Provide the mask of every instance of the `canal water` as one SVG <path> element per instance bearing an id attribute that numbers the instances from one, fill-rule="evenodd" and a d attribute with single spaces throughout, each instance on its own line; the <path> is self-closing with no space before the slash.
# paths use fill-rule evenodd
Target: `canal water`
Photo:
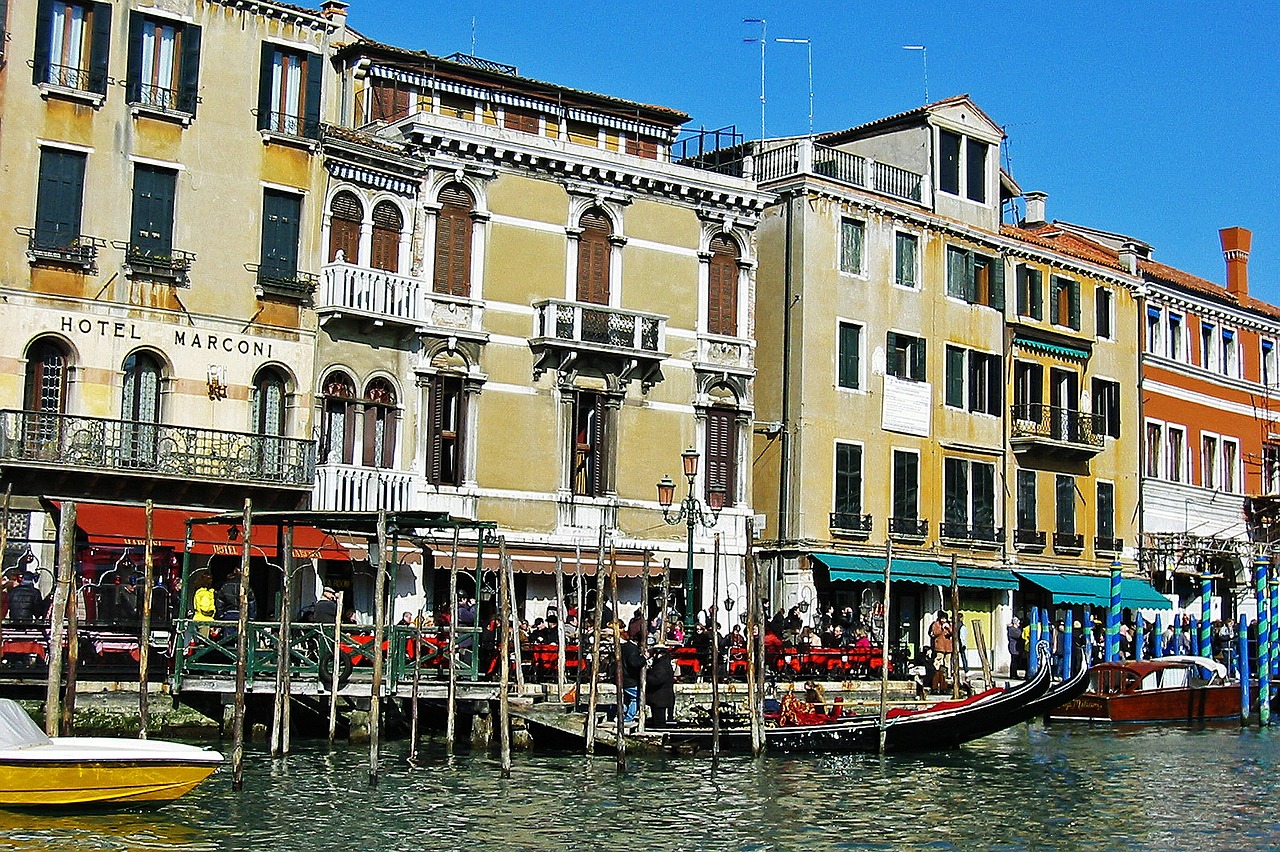
<path id="1" fill-rule="evenodd" d="M 619 778 L 613 758 L 517 752 L 511 779 L 501 779 L 495 756 L 472 751 L 449 757 L 438 744 L 427 744 L 410 766 L 405 742 L 386 747 L 379 786 L 367 786 L 367 747 L 308 745 L 286 759 L 272 759 L 256 743 L 247 754 L 244 791 L 231 792 L 229 770 L 222 769 L 188 797 L 156 811 L 75 816 L 41 816 L 0 813 L 0 850 L 257 850 L 263 852 L 350 850 L 669 850 L 989 849 L 994 850 L 1263 850 L 1280 848 L 1279 731 L 1242 730 L 1233 726 L 1195 730 L 1116 730 L 1034 724 L 1006 731 L 953 752 L 922 756 L 806 756 L 722 759 L 714 771 L 709 760 L 687 757 L 635 757 Z"/>

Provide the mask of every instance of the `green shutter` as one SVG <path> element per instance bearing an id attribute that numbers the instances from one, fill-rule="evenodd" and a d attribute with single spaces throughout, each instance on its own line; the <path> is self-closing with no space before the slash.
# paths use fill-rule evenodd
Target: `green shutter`
<path id="1" fill-rule="evenodd" d="M 1039 270 L 1027 269 L 1030 304 L 1030 316 L 1034 319 L 1043 320 L 1043 276 Z"/>
<path id="2" fill-rule="evenodd" d="M 306 84 L 304 114 L 304 122 L 301 135 L 318 140 L 320 134 L 321 99 L 324 58 L 318 54 L 306 54 L 305 58 L 306 70 Z"/>
<path id="3" fill-rule="evenodd" d="M 969 463 L 964 460 L 947 457 L 944 461 L 944 522 L 950 525 L 966 526 L 969 522 L 968 515 L 969 500 L 967 475 Z"/>
<path id="4" fill-rule="evenodd" d="M 37 85 L 48 81 L 51 50 L 52 26 L 52 0 L 38 0 L 33 61 L 33 84 Z"/>
<path id="5" fill-rule="evenodd" d="M 836 489 L 834 509 L 837 513 L 848 514 L 862 514 L 862 448 L 857 445 L 840 443 L 836 445 Z"/>
<path id="6" fill-rule="evenodd" d="M 998 415 L 1002 412 L 1004 387 L 1003 370 L 1003 361 L 999 356 L 991 355 L 987 357 L 988 383 L 988 401 L 987 414 Z"/>
<path id="7" fill-rule="evenodd" d="M 274 276 L 285 278 L 296 277 L 301 205 L 301 196 L 264 189 L 261 266 Z"/>
<path id="8" fill-rule="evenodd" d="M 263 41 L 261 48 L 260 79 L 258 103 L 257 126 L 259 130 L 266 130 L 272 128 L 273 87 L 273 69 L 276 53 L 275 45 Z"/>
<path id="9" fill-rule="evenodd" d="M 1027 470 L 1017 470 L 1017 522 L 1019 530 L 1036 530 L 1038 526 L 1036 503 L 1036 472 Z"/>
<path id="10" fill-rule="evenodd" d="M 1028 316 L 1029 304 L 1028 271 L 1025 265 L 1020 264 L 1015 267 L 1016 297 L 1016 309 L 1018 316 Z"/>
<path id="11" fill-rule="evenodd" d="M 80 235 L 84 177 L 86 154 L 53 148 L 41 148 L 36 207 L 36 244 L 44 248 L 69 249 Z"/>
<path id="12" fill-rule="evenodd" d="M 914 519 L 918 517 L 918 455 L 903 451 L 894 451 L 893 460 L 893 518 Z"/>
<path id="13" fill-rule="evenodd" d="M 964 376 L 965 354 L 963 349 L 948 345 L 945 349 L 945 405 L 962 409 L 964 403 Z"/>
<path id="14" fill-rule="evenodd" d="M 910 351 L 912 359 L 911 368 L 911 378 L 917 381 L 926 381 L 926 340 L 923 338 L 915 338 L 914 343 Z"/>
<path id="15" fill-rule="evenodd" d="M 851 324 L 841 323 L 839 327 L 838 352 L 838 386 L 848 388 L 859 388 L 859 328 Z"/>
<path id="16" fill-rule="evenodd" d="M 1107 482 L 1097 482 L 1097 536 L 1104 538 L 1113 538 L 1115 534 L 1114 493 L 1114 484 Z"/>
<path id="17" fill-rule="evenodd" d="M 947 295 L 959 298 L 966 299 L 970 288 L 966 281 L 968 269 L 967 261 L 969 256 L 967 251 L 953 247 L 947 247 Z"/>
<path id="18" fill-rule="evenodd" d="M 989 259 L 990 307 L 1003 311 L 1005 307 L 1005 274 L 1003 257 L 997 255 Z"/>
<path id="19" fill-rule="evenodd" d="M 201 27 L 193 24 L 185 24 L 182 30 L 182 54 L 178 92 L 178 110 L 194 115 L 197 109 L 200 59 L 202 35 Z"/>
<path id="20" fill-rule="evenodd" d="M 1074 477 L 1067 475 L 1057 475 L 1055 485 L 1056 507 L 1056 532 L 1066 534 L 1075 534 L 1075 486 Z"/>
<path id="21" fill-rule="evenodd" d="M 88 87 L 89 91 L 105 95 L 107 91 L 112 9 L 111 3 L 95 2 L 92 7 L 90 55 Z"/>
<path id="22" fill-rule="evenodd" d="M 1079 330 L 1081 326 L 1081 302 L 1080 283 L 1076 280 L 1072 279 L 1068 281 L 1069 289 L 1069 326 L 1075 330 Z"/>
<path id="23" fill-rule="evenodd" d="M 989 531 L 996 527 L 995 516 L 995 489 L 994 485 L 995 473 L 994 465 L 974 461 L 971 466 L 972 512 L 972 523 L 975 527 L 984 528 Z"/>
<path id="24" fill-rule="evenodd" d="M 897 334 L 894 332 L 888 332 L 886 336 L 886 374 L 894 376 L 899 376 L 903 375 L 904 371 L 899 363 L 899 350 L 897 344 Z"/>
<path id="25" fill-rule="evenodd" d="M 145 18 L 140 12 L 130 11 L 128 25 L 128 42 L 126 92 L 126 103 L 137 103 L 141 101 L 141 79 L 143 32 Z"/>
<path id="26" fill-rule="evenodd" d="M 175 171 L 135 163 L 133 195 L 132 230 L 129 243 L 151 256 L 166 257 L 171 256 L 176 176 Z"/>

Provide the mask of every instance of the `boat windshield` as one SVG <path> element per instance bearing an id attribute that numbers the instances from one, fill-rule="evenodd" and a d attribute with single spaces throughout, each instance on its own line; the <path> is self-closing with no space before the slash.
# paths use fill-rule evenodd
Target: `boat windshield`
<path id="1" fill-rule="evenodd" d="M 1189 670 L 1185 667 L 1172 667 L 1164 670 L 1163 674 L 1162 685 L 1165 688 L 1176 688 L 1187 687 L 1189 680 Z"/>
<path id="2" fill-rule="evenodd" d="M 1152 671 L 1143 676 L 1139 688 L 1142 690 L 1153 690 L 1160 687 L 1158 671 Z"/>
<path id="3" fill-rule="evenodd" d="M 0 749 L 9 749 L 22 748 L 49 743 L 50 739 L 46 735 L 17 703 L 10 699 L 0 699 Z"/>

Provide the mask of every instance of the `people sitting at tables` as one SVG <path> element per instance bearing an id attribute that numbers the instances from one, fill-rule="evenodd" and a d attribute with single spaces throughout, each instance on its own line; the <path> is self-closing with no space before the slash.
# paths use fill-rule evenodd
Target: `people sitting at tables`
<path id="1" fill-rule="evenodd" d="M 871 648 L 871 643 L 870 638 L 865 630 L 857 629 L 855 632 L 852 647 L 861 649 L 864 648 Z"/>
<path id="2" fill-rule="evenodd" d="M 726 640 L 726 644 L 730 647 L 737 648 L 744 648 L 747 644 L 743 633 L 741 624 L 734 624 L 732 629 Z"/>
<path id="3" fill-rule="evenodd" d="M 813 631 L 812 627 L 804 626 L 796 639 L 796 645 L 798 650 L 804 650 L 823 647 L 823 644 L 819 635 Z"/>

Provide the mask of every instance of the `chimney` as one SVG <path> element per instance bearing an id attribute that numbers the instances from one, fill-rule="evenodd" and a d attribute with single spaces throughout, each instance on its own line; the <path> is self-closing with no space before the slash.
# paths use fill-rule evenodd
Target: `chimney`
<path id="1" fill-rule="evenodd" d="M 1047 197 L 1047 193 L 1039 191 L 1030 191 L 1023 194 L 1026 204 L 1026 210 L 1023 225 L 1032 227 L 1042 225 L 1046 222 L 1045 215 L 1045 201 Z"/>
<path id="2" fill-rule="evenodd" d="M 1227 281 L 1226 288 L 1229 294 L 1239 297 L 1246 297 L 1248 293 L 1248 280 L 1247 267 L 1252 235 L 1250 230 L 1240 227 L 1221 228 L 1219 234 L 1227 269 Z"/>
<path id="3" fill-rule="evenodd" d="M 1131 274 L 1137 274 L 1138 270 L 1138 263 L 1139 257 L 1143 255 L 1141 247 L 1136 241 L 1130 240 L 1126 240 L 1122 245 L 1118 253 L 1119 259 L 1122 266 Z"/>
<path id="4" fill-rule="evenodd" d="M 332 21 L 339 27 L 345 26 L 349 4 L 340 0 L 324 0 L 321 5 L 321 12 L 324 17 Z"/>

